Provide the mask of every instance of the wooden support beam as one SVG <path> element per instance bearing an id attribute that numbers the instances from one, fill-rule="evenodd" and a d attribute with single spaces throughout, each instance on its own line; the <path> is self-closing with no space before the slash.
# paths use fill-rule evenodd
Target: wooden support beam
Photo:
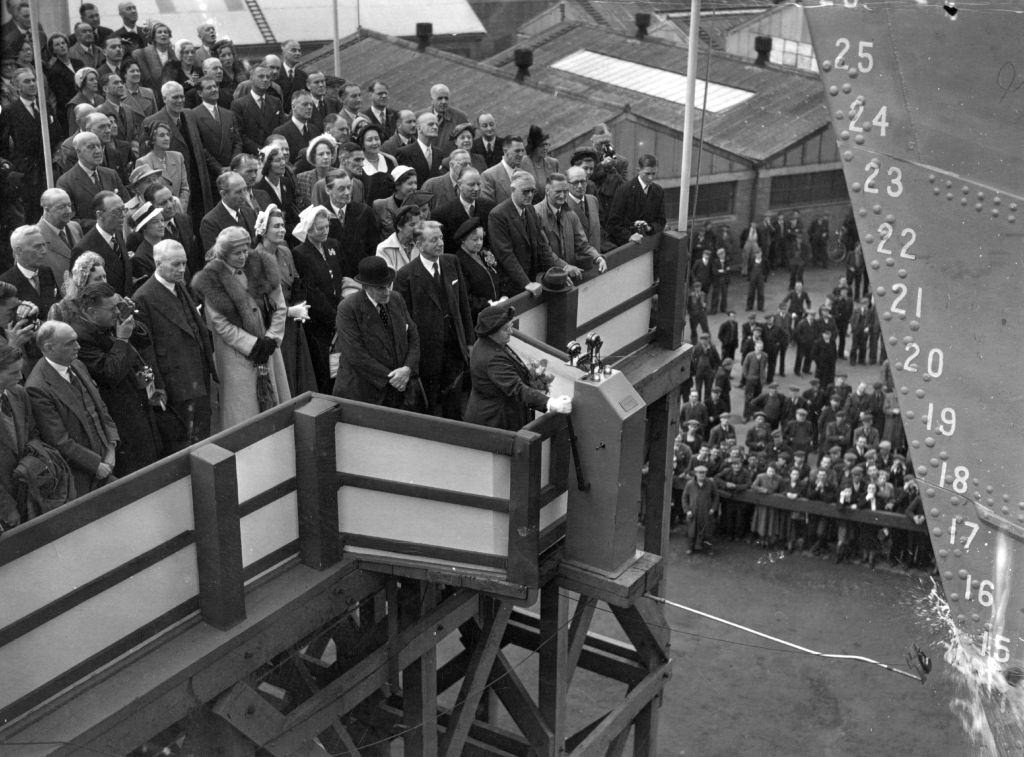
<path id="1" fill-rule="evenodd" d="M 643 494 L 644 551 L 659 555 L 668 555 L 671 511 L 671 493 L 674 459 L 674 440 L 678 430 L 679 399 L 680 393 L 677 387 L 648 407 L 647 422 L 648 476 Z M 659 574 L 657 581 L 652 581 L 647 590 L 661 594 L 665 591 Z"/>
<path id="2" fill-rule="evenodd" d="M 621 703 L 611 710 L 601 722 L 572 752 L 573 757 L 603 757 L 620 733 L 627 728 L 643 707 L 660 694 L 665 682 L 671 673 L 671 663 L 667 663 L 652 671 L 647 678 L 631 691 Z"/>
<path id="3" fill-rule="evenodd" d="M 210 710 L 256 744 L 265 744 L 279 734 L 285 726 L 286 716 L 273 706 L 246 681 L 240 681 L 217 699 Z"/>
<path id="4" fill-rule="evenodd" d="M 200 612 L 204 620 L 219 630 L 227 630 L 245 618 L 245 600 L 235 455 L 231 452 L 215 444 L 206 444 L 189 453 L 195 527 L 196 553 L 198 572 Z"/>
<path id="5" fill-rule="evenodd" d="M 402 688 L 404 699 L 404 722 L 406 730 L 404 737 L 405 751 L 410 754 L 435 757 L 439 754 L 437 727 L 437 661 L 436 646 L 431 646 L 402 671 Z M 399 602 L 398 607 L 403 626 L 411 625 L 434 606 L 435 585 L 404 580 L 399 587 Z"/>
<path id="6" fill-rule="evenodd" d="M 340 413 L 337 404 L 326 399 L 315 397 L 306 405 L 296 411 L 294 417 L 297 496 L 300 558 L 304 564 L 317 569 L 322 569 L 336 563 L 341 558 L 341 545 L 339 533 L 335 426 Z"/>
<path id="7" fill-rule="evenodd" d="M 515 670 L 503 653 L 499 652 L 495 657 L 495 662 L 488 684 L 499 698 L 514 721 L 538 755 L 555 754 L 552 732 Z"/>
<path id="8" fill-rule="evenodd" d="M 594 637 L 591 633 L 577 663 L 580 668 L 633 686 L 647 675 L 647 669 L 623 656 L 595 647 L 590 647 L 589 640 Z M 540 649 L 541 639 L 538 631 L 523 625 L 510 623 L 506 633 L 505 642 L 526 649 L 536 651 Z"/>
<path id="9" fill-rule="evenodd" d="M 396 637 L 365 657 L 315 695 L 288 714 L 283 733 L 264 746 L 270 751 L 298 748 L 303 742 L 332 725 L 336 716 L 349 712 L 387 682 L 389 657 L 397 656 L 398 667 L 404 669 L 477 613 L 479 605 L 479 596 L 467 591 L 458 591 L 422 616 L 419 621 L 399 632 Z"/>
<path id="10" fill-rule="evenodd" d="M 254 757 L 257 749 L 256 744 L 206 707 L 199 707 L 190 714 L 185 725 L 185 738 L 182 744 L 180 753 L 181 757 L 207 757 L 212 754 L 221 757 Z"/>
<path id="11" fill-rule="evenodd" d="M 557 582 L 552 581 L 541 588 L 541 598 L 539 668 L 542 673 L 538 677 L 539 703 L 541 714 L 552 734 L 552 755 L 560 750 L 565 736 L 567 709 L 566 701 L 568 686 L 568 599 L 563 595 Z"/>
<path id="12" fill-rule="evenodd" d="M 659 582 L 663 573 L 662 560 L 660 556 L 649 552 L 642 552 L 614 578 L 602 574 L 578 564 L 563 562 L 558 568 L 558 583 L 560 587 L 622 607 L 630 606 Z"/>
<path id="13" fill-rule="evenodd" d="M 535 753 L 530 745 L 521 735 L 489 724 L 474 720 L 462 754 L 463 757 L 532 757 Z M 401 724 L 401 708 L 393 702 L 399 697 L 393 697 L 388 702 L 378 705 L 381 711 L 393 718 L 397 724 Z M 447 710 L 440 707 L 438 717 L 439 726 L 442 731 L 446 731 L 451 721 L 451 713 Z"/>
<path id="14" fill-rule="evenodd" d="M 644 617 L 635 607 L 621 608 L 612 605 L 611 609 L 648 670 L 667 661 L 668 657 L 667 647 L 663 640 L 667 630 L 664 626 L 657 628 L 648 625 Z"/>
<path id="15" fill-rule="evenodd" d="M 612 739 L 605 753 L 606 757 L 620 757 L 623 753 L 631 731 L 631 728 L 628 724 L 619 734 Z"/>
<path id="16" fill-rule="evenodd" d="M 567 657 L 566 687 L 570 685 L 584 647 L 597 604 L 597 599 L 585 596 L 580 596 L 570 628 Z"/>
<path id="17" fill-rule="evenodd" d="M 441 742 L 440 753 L 446 757 L 460 757 L 480 700 L 485 691 L 495 657 L 501 648 L 501 642 L 512 608 L 512 602 L 505 601 L 498 604 L 493 612 L 488 612 L 485 621 L 472 650 L 463 682 L 456 704 L 452 712 L 450 724 Z"/>

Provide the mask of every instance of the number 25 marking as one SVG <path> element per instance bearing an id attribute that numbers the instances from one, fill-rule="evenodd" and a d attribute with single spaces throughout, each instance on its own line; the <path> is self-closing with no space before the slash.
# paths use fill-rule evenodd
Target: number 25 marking
<path id="1" fill-rule="evenodd" d="M 857 53 L 858 61 L 856 70 L 861 73 L 867 73 L 872 70 L 874 61 L 870 51 L 873 47 L 873 42 L 862 40 L 858 42 Z M 833 62 L 834 67 L 838 70 L 850 70 L 846 60 L 846 55 L 850 52 L 851 46 L 851 40 L 845 37 L 841 37 L 836 40 L 836 46 L 839 50 Z"/>

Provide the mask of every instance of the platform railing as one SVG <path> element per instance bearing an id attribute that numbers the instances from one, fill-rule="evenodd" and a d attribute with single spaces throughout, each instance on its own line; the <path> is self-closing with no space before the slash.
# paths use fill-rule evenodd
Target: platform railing
<path id="1" fill-rule="evenodd" d="M 0 544 L 0 726 L 193 615 L 223 631 L 245 619 L 247 592 L 264 573 L 294 559 L 322 571 L 348 555 L 373 566 L 429 572 L 431 579 L 459 585 L 485 584 L 490 592 L 529 601 L 539 587 L 539 550 L 557 538 L 564 522 L 567 449 L 564 420 L 543 417 L 521 432 L 497 430 L 308 393 L 2 535 Z"/>

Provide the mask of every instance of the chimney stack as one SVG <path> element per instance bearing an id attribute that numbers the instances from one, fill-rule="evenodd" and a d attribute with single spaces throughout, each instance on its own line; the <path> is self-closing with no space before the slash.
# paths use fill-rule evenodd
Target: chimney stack
<path id="1" fill-rule="evenodd" d="M 651 22 L 651 13 L 636 13 L 634 17 L 635 23 L 637 28 L 636 37 L 639 40 L 643 40 L 647 35 L 647 31 Z"/>
<path id="2" fill-rule="evenodd" d="M 432 37 L 433 29 L 432 23 L 426 22 L 416 23 L 416 35 L 418 42 L 418 48 L 419 52 L 424 52 L 429 45 Z"/>
<path id="3" fill-rule="evenodd" d="M 766 66 L 769 62 L 769 58 L 772 48 L 772 38 L 768 36 L 756 36 L 754 46 L 757 53 L 757 57 L 755 61 L 755 65 L 762 67 Z"/>
<path id="4" fill-rule="evenodd" d="M 534 62 L 533 50 L 529 49 L 519 48 L 514 51 L 514 60 L 517 70 L 515 80 L 518 83 L 523 83 L 530 75 L 530 68 Z"/>

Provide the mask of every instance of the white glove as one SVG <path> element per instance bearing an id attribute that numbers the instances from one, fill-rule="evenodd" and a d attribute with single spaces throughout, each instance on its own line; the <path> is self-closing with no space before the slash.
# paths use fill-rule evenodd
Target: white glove
<path id="1" fill-rule="evenodd" d="M 547 411 L 563 414 L 569 414 L 572 410 L 572 398 L 567 395 L 561 395 L 563 396 L 549 398 L 547 402 Z"/>
<path id="2" fill-rule="evenodd" d="M 301 302 L 288 307 L 287 314 L 289 318 L 303 322 L 309 320 L 309 307 L 305 300 Z"/>

